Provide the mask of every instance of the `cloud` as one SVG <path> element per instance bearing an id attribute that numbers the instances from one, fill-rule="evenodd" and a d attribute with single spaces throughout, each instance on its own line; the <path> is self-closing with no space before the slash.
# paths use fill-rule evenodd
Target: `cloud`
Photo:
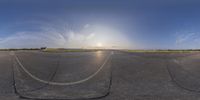
<path id="1" fill-rule="evenodd" d="M 84 27 L 82 29 L 78 30 L 69 29 L 65 29 L 65 31 L 59 31 L 62 29 L 58 29 L 50 27 L 42 27 L 42 31 L 38 32 L 25 31 L 21 32 L 16 32 L 16 33 L 5 38 L 0 38 L 0 48 L 34 48 L 46 46 L 49 47 L 53 47 L 72 48 L 93 47 L 95 47 L 96 44 L 100 42 L 104 44 L 104 46 L 109 48 L 113 46 L 118 47 L 122 47 L 129 44 L 128 43 L 127 40 L 123 37 L 125 36 L 120 35 L 119 32 L 113 30 L 108 28 L 96 26 L 94 25 L 95 26 L 88 25 L 84 25 L 91 28 L 87 29 Z"/>
<path id="2" fill-rule="evenodd" d="M 45 35 L 45 33 L 37 33 L 23 32 L 19 32 L 15 34 L 1 40 L 0 43 L 0 48 L 22 48 L 24 47 L 31 48 L 43 46 L 50 46 L 51 43 L 52 47 L 54 45 L 59 45 L 57 46 L 61 45 L 57 43 L 61 43 L 62 40 L 63 41 L 61 37 L 58 36 L 60 35 L 51 34 Z M 58 42 L 59 40 L 60 42 Z"/>
<path id="3" fill-rule="evenodd" d="M 187 33 L 177 34 L 176 39 L 176 47 L 179 48 L 188 48 L 195 49 L 200 48 L 200 34 L 196 33 L 189 33 L 185 32 Z"/>
<path id="4" fill-rule="evenodd" d="M 85 35 L 77 34 L 72 31 L 68 32 L 70 33 L 66 33 L 62 34 L 57 32 L 39 32 L 35 33 L 31 32 L 20 32 L 3 39 L 0 42 L 0 48 L 31 48 L 44 46 L 51 47 L 80 47 L 82 44 L 82 40 L 83 42 L 85 38 L 92 37 L 89 35 Z"/>
<path id="5" fill-rule="evenodd" d="M 83 27 L 85 28 L 89 28 L 90 26 L 90 24 L 87 24 Z"/>
<path id="6" fill-rule="evenodd" d="M 101 42 L 105 47 L 109 48 L 113 46 L 119 47 L 121 48 L 128 47 L 128 41 L 119 31 L 112 29 L 108 27 L 104 27 L 96 25 L 92 25 L 86 24 L 80 30 L 69 28 L 71 29 L 66 28 L 63 32 L 63 29 L 59 29 L 51 27 L 39 27 L 43 30 L 38 32 L 27 31 L 17 32 L 5 38 L 0 38 L 0 48 L 34 48 L 46 46 L 47 47 L 69 48 L 74 48 L 91 47 L 95 47 L 95 45 L 99 42 Z"/>
<path id="7" fill-rule="evenodd" d="M 176 44 L 179 44 L 190 41 L 191 39 L 195 38 L 196 34 L 194 33 L 189 33 L 185 34 L 181 34 L 181 35 L 177 37 L 176 42 Z"/>

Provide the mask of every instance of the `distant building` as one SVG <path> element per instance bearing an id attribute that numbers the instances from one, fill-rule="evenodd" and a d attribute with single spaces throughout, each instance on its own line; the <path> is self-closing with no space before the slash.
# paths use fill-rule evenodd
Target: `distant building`
<path id="1" fill-rule="evenodd" d="M 48 47 L 42 47 L 39 49 L 44 50 Z"/>

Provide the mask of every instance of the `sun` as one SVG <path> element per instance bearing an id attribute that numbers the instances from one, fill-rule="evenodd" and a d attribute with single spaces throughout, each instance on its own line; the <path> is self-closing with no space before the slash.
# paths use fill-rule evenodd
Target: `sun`
<path id="1" fill-rule="evenodd" d="M 102 47 L 103 45 L 103 44 L 99 42 L 95 45 L 98 47 Z"/>

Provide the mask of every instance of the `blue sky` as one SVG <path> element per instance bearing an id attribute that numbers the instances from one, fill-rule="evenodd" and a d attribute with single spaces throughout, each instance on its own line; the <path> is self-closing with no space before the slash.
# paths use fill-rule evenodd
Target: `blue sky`
<path id="1" fill-rule="evenodd" d="M 43 46 L 52 47 L 75 48 L 90 48 L 99 46 L 100 43 L 102 47 L 109 48 L 119 48 L 142 49 L 196 49 L 200 48 L 200 2 L 197 0 L 165 0 L 167 1 L 161 0 L 0 0 L 0 48 L 20 48 L 39 47 Z"/>

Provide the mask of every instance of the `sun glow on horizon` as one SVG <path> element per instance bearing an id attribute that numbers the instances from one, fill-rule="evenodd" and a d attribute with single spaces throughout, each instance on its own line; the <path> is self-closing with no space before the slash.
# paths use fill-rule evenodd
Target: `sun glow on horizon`
<path id="1" fill-rule="evenodd" d="M 103 47 L 103 44 L 100 42 L 99 42 L 95 45 L 98 47 Z"/>

